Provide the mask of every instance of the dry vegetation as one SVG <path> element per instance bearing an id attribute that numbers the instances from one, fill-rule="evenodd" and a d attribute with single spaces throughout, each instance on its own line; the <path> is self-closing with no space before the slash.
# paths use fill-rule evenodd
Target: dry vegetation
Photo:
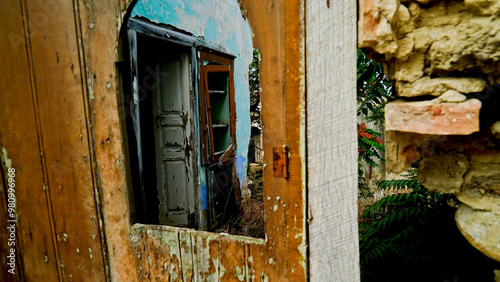
<path id="1" fill-rule="evenodd" d="M 221 232 L 252 237 L 261 238 L 265 238 L 264 221 L 263 188 L 262 175 L 262 164 L 249 164 L 248 177 L 249 181 L 248 188 L 250 189 L 251 197 L 242 204 L 242 209 L 240 213 L 229 220 L 227 224 L 218 229 L 217 232 Z"/>

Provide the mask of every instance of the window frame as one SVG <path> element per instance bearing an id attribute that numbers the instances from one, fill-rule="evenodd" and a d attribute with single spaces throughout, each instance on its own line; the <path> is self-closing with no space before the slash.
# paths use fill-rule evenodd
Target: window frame
<path id="1" fill-rule="evenodd" d="M 138 40 L 139 36 L 143 36 L 164 41 L 173 44 L 189 48 L 188 55 L 191 68 L 190 72 L 193 121 L 192 126 L 192 142 L 194 158 L 194 167 L 193 171 L 196 181 L 193 188 L 195 197 L 194 226 L 188 226 L 197 230 L 208 230 L 213 224 L 212 220 L 204 216 L 204 203 L 208 202 L 208 213 L 212 214 L 216 211 L 211 210 L 213 198 L 210 194 L 212 190 L 203 187 L 202 182 L 203 167 L 207 168 L 219 161 L 219 157 L 215 158 L 214 149 L 213 130 L 211 118 L 207 116 L 209 103 L 209 94 L 203 92 L 209 88 L 205 86 L 207 72 L 228 72 L 229 124 L 230 135 L 232 147 L 220 157 L 222 162 L 226 163 L 234 161 L 236 146 L 236 110 L 234 92 L 234 56 L 213 48 L 203 41 L 160 25 L 136 18 L 129 18 L 127 25 L 127 30 L 129 47 L 131 83 L 132 87 L 131 91 L 132 97 L 130 107 L 131 118 L 134 125 L 130 130 L 135 138 L 138 162 L 138 182 L 131 186 L 135 191 L 139 185 L 141 197 L 139 200 L 135 194 L 134 201 L 142 201 L 143 210 L 138 210 L 143 216 L 142 220 L 136 220 L 148 224 L 148 216 L 160 217 L 160 214 L 149 213 L 146 209 L 148 194 L 145 187 L 144 164 L 144 159 L 141 152 L 142 151 L 139 86 Z M 205 66 L 204 61 L 211 61 L 220 65 Z M 232 185 L 238 185 L 237 178 L 233 178 Z M 157 182 L 156 188 L 158 192 L 161 188 Z M 207 185 L 211 181 L 207 173 Z M 209 197 L 203 198 L 204 193 Z M 214 66 L 223 66 L 224 69 Z M 173 226 L 168 224 L 161 224 L 167 226 Z"/>
<path id="2" fill-rule="evenodd" d="M 201 114 L 202 133 L 204 161 L 209 164 L 216 162 L 222 157 L 223 161 L 234 156 L 234 153 L 237 148 L 236 135 L 236 110 L 234 84 L 234 60 L 214 53 L 207 50 L 201 50 L 199 63 L 200 67 L 200 84 Z M 213 128 L 213 124 L 211 114 L 210 96 L 208 84 L 208 73 L 228 72 L 228 93 L 227 93 L 229 100 L 229 125 L 232 148 L 225 156 L 216 156 L 215 151 Z M 204 61 L 210 61 L 221 64 L 219 65 L 205 65 Z"/>

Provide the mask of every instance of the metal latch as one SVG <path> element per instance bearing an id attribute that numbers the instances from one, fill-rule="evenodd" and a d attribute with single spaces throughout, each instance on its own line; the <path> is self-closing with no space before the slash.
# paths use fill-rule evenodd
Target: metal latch
<path id="1" fill-rule="evenodd" d="M 274 147 L 273 150 L 273 161 L 274 177 L 279 178 L 288 178 L 288 145 L 284 145 L 280 147 Z"/>

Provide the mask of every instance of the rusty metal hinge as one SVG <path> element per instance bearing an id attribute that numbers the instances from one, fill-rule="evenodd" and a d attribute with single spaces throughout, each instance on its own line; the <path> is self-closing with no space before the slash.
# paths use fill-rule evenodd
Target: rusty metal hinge
<path id="1" fill-rule="evenodd" d="M 288 178 L 288 145 L 284 145 L 280 147 L 274 147 L 273 150 L 273 161 L 274 177 L 279 178 Z"/>

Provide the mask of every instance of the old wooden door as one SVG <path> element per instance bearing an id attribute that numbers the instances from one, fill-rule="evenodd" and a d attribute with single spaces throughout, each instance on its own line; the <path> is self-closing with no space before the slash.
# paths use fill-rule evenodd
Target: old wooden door
<path id="1" fill-rule="evenodd" d="M 156 63 L 156 81 L 153 92 L 153 118 L 155 122 L 154 128 L 156 155 L 158 187 L 160 224 L 176 226 L 192 226 L 194 223 L 188 224 L 189 215 L 194 212 L 195 186 L 193 179 L 193 144 L 190 144 L 193 125 L 192 113 L 190 101 L 190 72 L 188 54 L 181 53 Z"/>

